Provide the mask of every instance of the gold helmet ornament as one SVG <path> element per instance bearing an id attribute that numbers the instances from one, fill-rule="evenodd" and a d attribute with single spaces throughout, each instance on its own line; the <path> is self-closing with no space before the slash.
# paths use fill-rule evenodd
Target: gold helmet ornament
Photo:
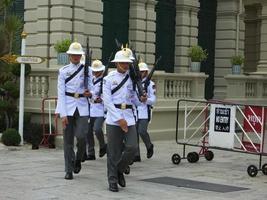
<path id="1" fill-rule="evenodd" d="M 121 49 L 126 51 L 130 56 L 129 56 L 131 60 L 135 60 L 135 58 L 134 58 L 132 50 L 129 48 L 128 47 L 127 43 L 124 48 L 122 44 L 122 46 Z"/>
<path id="2" fill-rule="evenodd" d="M 68 52 L 67 50 L 67 54 L 76 55 L 83 55 L 84 53 L 83 49 L 81 44 L 77 42 L 73 42 L 69 47 Z"/>
<path id="3" fill-rule="evenodd" d="M 92 64 L 91 68 L 93 72 L 95 72 L 104 71 L 105 69 L 105 67 L 100 60 L 94 60 L 92 63 Z"/>

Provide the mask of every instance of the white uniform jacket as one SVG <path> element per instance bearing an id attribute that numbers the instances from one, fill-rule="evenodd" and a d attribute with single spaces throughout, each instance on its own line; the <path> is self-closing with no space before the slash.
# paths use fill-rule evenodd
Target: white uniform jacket
<path id="1" fill-rule="evenodd" d="M 155 96 L 156 90 L 155 84 L 154 82 L 150 80 L 150 82 L 147 88 L 147 97 L 148 97 L 146 102 L 145 103 L 141 103 L 141 105 L 139 106 L 137 106 L 138 119 L 148 119 L 148 105 L 151 106 L 153 106 L 155 104 L 156 100 L 156 94 Z M 144 83 L 145 79 L 142 80 L 142 81 L 144 87 Z"/>
<path id="2" fill-rule="evenodd" d="M 101 85 L 101 79 L 102 81 L 103 77 L 98 77 L 100 78 L 93 77 L 92 84 L 92 97 L 90 103 L 90 117 L 104 117 L 104 106 L 103 101 L 100 103 L 96 103 L 95 100 L 100 97 L 102 100 L 102 93 L 101 95 L 99 94 Z"/>
<path id="3" fill-rule="evenodd" d="M 88 102 L 86 98 L 87 97 L 74 98 L 76 97 L 68 96 L 64 92 L 83 94 L 85 90 L 84 83 L 84 68 L 69 81 L 65 84 L 65 80 L 70 76 L 76 71 L 77 71 L 81 64 L 75 65 L 71 63 L 59 69 L 58 82 L 58 100 L 57 105 L 56 112 L 60 114 L 60 117 L 71 116 L 73 116 L 74 112 L 77 107 L 80 115 L 81 116 L 88 116 L 89 114 Z M 92 88 L 92 73 L 90 68 L 89 66 L 88 75 L 88 89 Z"/>
<path id="4" fill-rule="evenodd" d="M 106 124 L 115 125 L 119 126 L 118 122 L 117 121 L 121 119 L 125 119 L 127 122 L 128 126 L 135 125 L 135 119 L 133 113 L 133 109 L 123 109 L 117 108 L 116 109 L 115 104 L 124 104 L 133 106 L 136 105 L 136 106 L 141 104 L 141 103 L 138 98 L 136 93 L 133 89 L 133 84 L 131 78 L 129 77 L 122 87 L 113 94 L 111 94 L 112 89 L 116 88 L 122 81 L 128 73 L 123 74 L 118 72 L 119 71 L 112 71 L 104 78 L 103 87 L 103 95 L 104 105 L 107 110 Z"/>

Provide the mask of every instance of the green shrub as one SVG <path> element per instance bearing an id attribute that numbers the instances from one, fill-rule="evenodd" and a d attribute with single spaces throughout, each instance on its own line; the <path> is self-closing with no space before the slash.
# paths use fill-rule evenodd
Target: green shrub
<path id="1" fill-rule="evenodd" d="M 7 146 L 18 146 L 20 144 L 21 140 L 21 138 L 17 130 L 15 129 L 10 128 L 10 129 L 5 130 L 2 135 L 1 139 L 2 143 L 6 145 Z"/>
<path id="2" fill-rule="evenodd" d="M 12 74 L 16 75 L 14 76 L 20 77 L 20 74 L 21 64 L 17 63 L 18 64 L 12 64 L 11 66 L 11 70 Z M 27 63 L 26 65 L 25 63 L 25 77 L 29 75 L 31 72 L 31 65 Z"/>
<path id="3" fill-rule="evenodd" d="M 244 58 L 240 55 L 235 56 L 231 57 L 231 61 L 232 65 L 242 65 L 244 61 Z"/>
<path id="4" fill-rule="evenodd" d="M 17 84 L 12 81 L 8 81 L 1 87 L 8 92 L 7 93 L 7 94 L 15 99 L 19 98 L 19 89 Z"/>
<path id="5" fill-rule="evenodd" d="M 56 41 L 58 42 L 54 45 L 54 48 L 58 53 L 67 52 L 71 43 L 71 40 L 69 39 L 64 39 L 60 41 Z"/>
<path id="6" fill-rule="evenodd" d="M 197 45 L 195 46 L 191 46 L 188 50 L 188 55 L 191 59 L 192 62 L 200 62 L 206 60 L 208 55 L 207 50 L 203 50 L 202 47 L 201 47 Z"/>

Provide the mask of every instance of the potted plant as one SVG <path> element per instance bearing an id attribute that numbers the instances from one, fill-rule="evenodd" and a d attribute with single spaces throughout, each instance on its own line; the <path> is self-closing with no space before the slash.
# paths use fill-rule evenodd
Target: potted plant
<path id="1" fill-rule="evenodd" d="M 208 55 L 207 50 L 203 50 L 202 47 L 201 47 L 197 45 L 193 46 L 191 46 L 188 50 L 188 55 L 191 59 L 191 71 L 194 72 L 200 72 L 200 65 L 202 61 L 206 60 Z"/>
<path id="2" fill-rule="evenodd" d="M 57 57 L 57 61 L 59 65 L 67 65 L 69 62 L 69 57 L 67 53 L 66 53 L 71 43 L 71 40 L 69 39 L 64 39 L 60 41 L 56 41 L 58 42 L 54 45 L 54 48 L 57 52 L 58 53 Z"/>
<path id="3" fill-rule="evenodd" d="M 244 62 L 244 60 L 243 56 L 239 55 L 235 55 L 237 56 L 232 56 L 231 58 L 232 70 L 232 74 L 241 74 L 241 66 Z"/>

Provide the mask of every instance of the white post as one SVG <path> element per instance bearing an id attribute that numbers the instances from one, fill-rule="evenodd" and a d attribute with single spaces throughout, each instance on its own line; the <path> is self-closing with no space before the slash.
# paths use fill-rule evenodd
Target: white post
<path id="1" fill-rule="evenodd" d="M 19 133 L 21 137 L 21 145 L 23 145 L 23 130 L 24 112 L 24 92 L 25 74 L 25 64 L 23 63 L 21 63 L 20 80 L 20 90 L 19 107 Z M 27 34 L 23 31 L 21 35 L 22 39 L 21 48 L 21 56 L 25 55 L 26 38 Z"/>

